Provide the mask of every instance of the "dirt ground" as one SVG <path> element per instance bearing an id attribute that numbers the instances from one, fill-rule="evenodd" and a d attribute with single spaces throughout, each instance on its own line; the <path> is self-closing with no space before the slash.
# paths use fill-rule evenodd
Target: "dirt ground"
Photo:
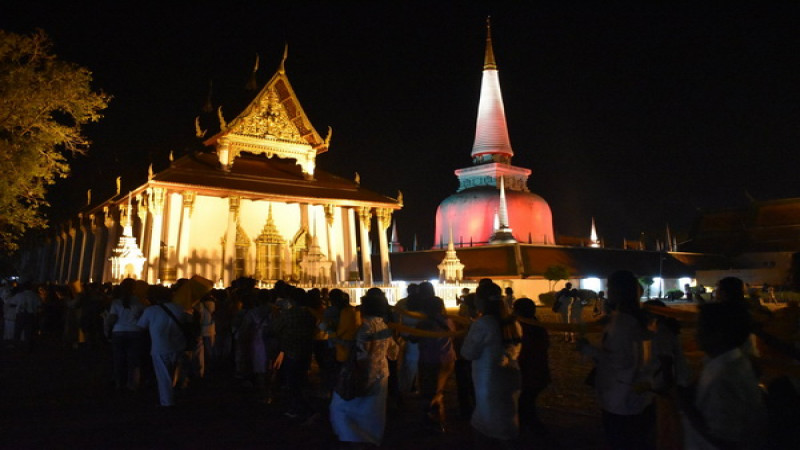
<path id="1" fill-rule="evenodd" d="M 168 412 L 157 408 L 157 393 L 153 385 L 134 393 L 113 391 L 110 379 L 111 370 L 110 347 L 106 344 L 94 350 L 85 349 L 75 350 L 63 348 L 56 338 L 43 337 L 31 354 L 4 345 L 0 353 L 0 384 L 2 391 L 0 430 L 0 447 L 13 449 L 104 448 L 122 449 L 241 448 L 339 448 L 328 421 L 327 401 L 314 398 L 313 405 L 320 415 L 309 423 L 297 423 L 283 416 L 285 407 L 281 398 L 270 405 L 255 401 L 252 389 L 234 380 L 230 373 L 221 370 L 201 387 L 188 388 L 177 397 L 177 406 Z M 551 336 L 550 358 L 553 382 L 540 398 L 540 415 L 550 431 L 546 437 L 524 434 L 511 448 L 562 449 L 603 449 L 599 411 L 591 388 L 583 383 L 592 366 L 559 336 Z M 450 381 L 446 398 L 448 409 L 448 431 L 442 435 L 425 431 L 421 424 L 422 402 L 417 398 L 410 398 L 401 407 L 391 406 L 387 413 L 387 427 L 382 449 L 438 449 L 503 447 L 500 443 L 481 441 L 474 437 L 467 420 L 458 418 L 454 379 Z M 539 314 L 542 321 L 556 320 L 551 311 L 540 308 Z M 597 341 L 600 335 L 589 335 L 590 340 Z"/>

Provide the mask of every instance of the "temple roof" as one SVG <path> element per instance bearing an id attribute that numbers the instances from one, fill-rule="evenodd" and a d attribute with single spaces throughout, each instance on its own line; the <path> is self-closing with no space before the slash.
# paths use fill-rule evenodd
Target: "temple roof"
<path id="1" fill-rule="evenodd" d="M 704 212 L 697 218 L 688 243 L 684 247 L 690 251 L 719 253 L 734 255 L 749 252 L 782 251 L 800 251 L 800 198 L 789 198 L 761 201 L 755 201 L 740 207 Z"/>
<path id="2" fill-rule="evenodd" d="M 203 142 L 209 146 L 214 145 L 223 136 L 235 135 L 259 138 L 264 138 L 297 144 L 307 144 L 314 148 L 317 154 L 327 151 L 328 147 L 327 142 L 323 139 L 312 125 L 300 104 L 285 72 L 284 65 L 286 53 L 278 69 L 272 77 L 244 110 L 217 133 Z"/>
<path id="3" fill-rule="evenodd" d="M 170 167 L 154 175 L 152 179 L 133 191 L 134 195 L 148 187 L 163 187 L 174 190 L 190 190 L 202 195 L 227 197 L 232 195 L 253 199 L 267 199 L 271 201 L 288 201 L 381 207 L 398 209 L 402 206 L 399 201 L 363 188 L 353 181 L 344 179 L 318 169 L 313 178 L 308 177 L 293 161 L 279 158 L 268 158 L 263 155 L 251 155 L 245 154 L 236 159 L 229 171 L 223 170 L 215 154 L 207 153 L 197 153 L 182 157 L 174 161 Z"/>
<path id="4" fill-rule="evenodd" d="M 487 18 L 487 39 L 476 129 L 475 139 L 471 154 L 473 158 L 481 155 L 494 154 L 505 155 L 511 158 L 513 154 L 508 133 L 503 101 L 499 81 L 497 66 L 495 60 L 492 46 L 491 27 Z"/>

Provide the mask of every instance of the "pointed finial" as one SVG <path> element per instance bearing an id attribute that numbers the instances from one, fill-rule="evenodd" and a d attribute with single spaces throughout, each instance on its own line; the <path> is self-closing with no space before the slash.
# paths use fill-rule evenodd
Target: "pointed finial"
<path id="1" fill-rule="evenodd" d="M 596 229 L 594 216 L 592 219 L 590 235 L 590 246 L 593 247 L 599 247 L 599 241 Z"/>
<path id="2" fill-rule="evenodd" d="M 329 146 L 332 135 L 332 127 L 330 126 L 328 126 L 328 132 L 325 138 L 324 143 L 325 141 L 325 146 L 327 147 Z"/>
<path id="3" fill-rule="evenodd" d="M 88 189 L 87 192 L 87 206 L 91 205 L 91 189 Z"/>
<path id="4" fill-rule="evenodd" d="M 170 162 L 173 162 L 174 160 L 174 155 L 173 150 L 170 150 L 169 154 L 169 158 L 168 156 Z"/>
<path id="5" fill-rule="evenodd" d="M 256 75 L 258 70 L 259 64 L 259 56 L 256 52 L 255 62 L 249 79 L 245 87 L 246 90 L 256 90 L 258 86 Z"/>
<path id="6" fill-rule="evenodd" d="M 355 172 L 355 174 L 354 179 L 355 183 L 360 185 L 360 176 L 358 172 Z"/>
<path id="7" fill-rule="evenodd" d="M 484 70 L 497 70 L 497 67 L 494 56 L 493 51 L 491 32 L 491 20 L 490 16 L 487 16 L 487 39 L 485 55 Z"/>
<path id="8" fill-rule="evenodd" d="M 127 203 L 127 214 L 125 220 L 125 224 L 122 225 L 125 226 L 131 226 L 132 224 L 132 219 L 131 221 L 132 213 L 132 204 L 131 200 L 132 194 L 129 190 L 129 193 Z"/>
<path id="9" fill-rule="evenodd" d="M 116 194 L 117 196 L 120 195 L 121 191 L 121 178 L 119 175 L 116 179 Z"/>
<path id="10" fill-rule="evenodd" d="M 281 74 L 285 74 L 285 61 L 287 60 L 288 56 L 288 43 L 289 42 L 285 43 L 284 53 L 278 70 Z"/>
<path id="11" fill-rule="evenodd" d="M 195 122 L 195 127 L 196 137 L 199 138 L 203 138 L 208 130 L 202 130 L 200 124 L 200 117 L 196 115 Z"/>
<path id="12" fill-rule="evenodd" d="M 455 251 L 453 238 L 452 223 L 449 228 L 449 234 L 448 247 L 448 251 Z"/>
<path id="13" fill-rule="evenodd" d="M 398 190 L 397 203 L 401 205 L 402 207 L 403 203 L 403 195 L 402 191 Z"/>
<path id="14" fill-rule="evenodd" d="M 148 181 L 153 179 L 153 167 L 152 163 L 151 163 L 148 168 Z"/>
<path id="15" fill-rule="evenodd" d="M 499 215 L 500 227 L 509 227 L 508 218 L 508 214 L 506 200 L 504 184 L 504 177 L 500 176 L 500 200 Z"/>
<path id="16" fill-rule="evenodd" d="M 220 124 L 220 129 L 224 131 L 227 130 L 227 124 L 223 116 L 222 108 L 221 104 L 217 109 L 217 113 Z"/>

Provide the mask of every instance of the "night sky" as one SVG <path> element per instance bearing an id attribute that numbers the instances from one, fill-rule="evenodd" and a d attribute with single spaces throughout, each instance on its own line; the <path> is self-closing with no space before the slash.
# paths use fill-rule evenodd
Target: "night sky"
<path id="1" fill-rule="evenodd" d="M 232 2 L 234 6 L 125 6 L 125 2 L 104 2 L 92 9 L 74 2 L 27 1 L 15 6 L 0 6 L 0 29 L 27 34 L 37 27 L 49 33 L 58 56 L 91 69 L 97 87 L 115 96 L 101 121 L 86 130 L 93 143 L 88 155 L 74 160 L 73 177 L 53 188 L 51 218 L 74 216 L 91 186 L 96 204 L 114 193 L 116 176 L 123 176 L 123 190 L 144 182 L 151 162 L 157 171 L 168 166 L 168 153 L 185 154 L 194 138 L 194 120 L 205 100 L 212 79 L 214 105 L 222 104 L 228 122 L 241 112 L 225 106 L 242 97 L 257 52 L 260 56 L 259 84 L 273 75 L 288 42 L 287 74 L 310 121 L 324 137 L 328 126 L 334 128 L 330 151 L 317 158 L 319 168 L 350 179 L 358 171 L 364 186 L 393 197 L 402 190 L 406 206 L 396 216 L 401 242 L 409 246 L 416 232 L 421 247 L 432 246 L 436 206 L 458 188 L 454 170 L 470 165 L 484 52 L 486 15 L 492 15 L 494 43 L 515 165 L 532 169 L 529 188 L 550 202 L 556 234 L 587 237 L 592 217 L 608 246 L 621 246 L 622 238 L 661 237 L 667 224 L 684 239 L 698 210 L 743 205 L 753 199 L 800 197 L 798 144 L 800 140 L 800 8 L 759 6 L 710 8 L 640 5 L 608 7 L 604 5 L 541 6 L 530 2 L 499 3 L 337 2 L 315 3 Z"/>

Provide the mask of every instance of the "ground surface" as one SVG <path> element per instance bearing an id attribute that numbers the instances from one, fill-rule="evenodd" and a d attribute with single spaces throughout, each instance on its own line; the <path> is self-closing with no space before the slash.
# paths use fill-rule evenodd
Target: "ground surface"
<path id="1" fill-rule="evenodd" d="M 328 421 L 326 402 L 321 399 L 313 400 L 320 417 L 310 423 L 297 423 L 283 416 L 285 409 L 280 397 L 273 405 L 255 402 L 252 390 L 223 372 L 202 387 L 190 388 L 178 397 L 178 406 L 168 412 L 156 408 L 157 398 L 155 387 L 146 387 L 136 393 L 113 391 L 110 381 L 110 347 L 104 346 L 93 351 L 64 349 L 56 338 L 43 338 L 33 353 L 27 354 L 16 348 L 3 347 L 0 353 L 0 418 L 0 448 L 20 449 L 91 448 L 167 448 L 171 449 L 194 448 L 338 448 Z M 591 388 L 583 383 L 592 363 L 583 359 L 560 336 L 553 334 L 550 353 L 553 382 L 540 398 L 540 416 L 551 432 L 545 437 L 524 434 L 513 448 L 559 449 L 603 449 L 599 412 Z M 454 381 L 451 380 L 447 395 L 449 431 L 444 434 L 432 434 L 421 427 L 421 400 L 412 397 L 402 407 L 389 408 L 383 449 L 440 449 L 503 447 L 498 443 L 476 441 L 467 421 L 457 417 Z M 551 312 L 540 308 L 541 320 L 555 320 Z M 600 335 L 589 335 L 596 342 Z"/>

